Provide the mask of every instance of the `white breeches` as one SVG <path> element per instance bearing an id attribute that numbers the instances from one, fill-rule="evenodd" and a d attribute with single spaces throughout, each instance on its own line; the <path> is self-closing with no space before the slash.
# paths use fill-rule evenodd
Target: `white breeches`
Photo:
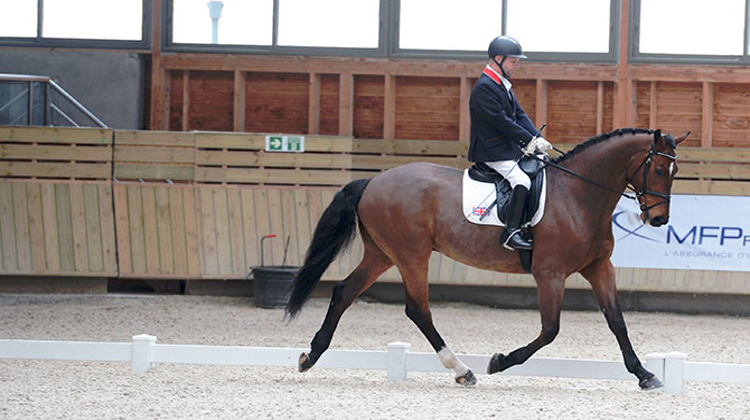
<path id="1" fill-rule="evenodd" d="M 518 165 L 516 161 L 512 160 L 485 162 L 485 164 L 491 167 L 509 181 L 512 188 L 514 188 L 519 185 L 523 186 L 527 189 L 530 189 L 531 182 L 528 176 Z"/>

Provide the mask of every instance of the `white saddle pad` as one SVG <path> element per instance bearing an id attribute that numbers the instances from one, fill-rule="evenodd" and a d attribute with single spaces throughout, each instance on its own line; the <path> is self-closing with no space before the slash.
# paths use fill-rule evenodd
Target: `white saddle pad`
<path id="1" fill-rule="evenodd" d="M 489 214 L 480 220 L 480 217 L 487 212 L 488 207 L 495 201 L 496 197 L 495 187 L 493 183 L 487 183 L 475 181 L 468 176 L 468 168 L 463 173 L 462 188 L 462 203 L 463 212 L 467 220 L 473 223 L 487 225 L 504 226 L 498 216 L 498 207 L 494 205 Z M 547 179 L 545 174 L 540 200 L 539 206 L 530 223 L 524 226 L 534 226 L 542 220 L 545 204 Z"/>

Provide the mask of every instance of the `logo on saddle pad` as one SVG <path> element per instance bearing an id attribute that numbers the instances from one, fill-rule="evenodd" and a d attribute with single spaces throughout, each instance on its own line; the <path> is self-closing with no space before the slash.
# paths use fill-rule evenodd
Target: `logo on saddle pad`
<path id="1" fill-rule="evenodd" d="M 462 182 L 462 205 L 463 213 L 468 221 L 477 224 L 487 225 L 504 226 L 503 218 L 499 217 L 498 212 L 498 206 L 493 204 L 498 197 L 495 184 L 490 182 L 482 182 L 472 179 L 469 175 L 469 169 L 464 171 Z M 536 193 L 535 187 L 539 189 L 538 204 L 537 208 L 530 217 L 524 217 L 523 227 L 532 226 L 536 225 L 542 218 L 544 209 L 546 192 L 546 176 L 542 176 L 538 182 L 532 182 L 532 190 L 530 196 Z M 507 195 L 500 194 L 501 206 L 507 202 Z M 537 201 L 532 198 L 526 203 Z M 511 191 L 509 186 L 507 186 L 507 194 Z M 508 181 L 503 181 L 506 186 Z M 525 213 L 529 213 L 528 207 Z"/>

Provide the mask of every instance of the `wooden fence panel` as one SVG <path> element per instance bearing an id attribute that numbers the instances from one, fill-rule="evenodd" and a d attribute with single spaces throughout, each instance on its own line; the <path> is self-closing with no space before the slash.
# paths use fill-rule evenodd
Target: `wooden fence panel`
<path id="1" fill-rule="evenodd" d="M 0 274 L 27 275 L 93 276 L 109 277 L 118 275 L 113 246 L 114 240 L 114 223 L 111 212 L 101 212 L 102 193 L 109 198 L 110 183 L 101 182 L 14 180 L 0 180 L 0 264 Z M 111 207 L 111 200 L 106 204 Z"/>

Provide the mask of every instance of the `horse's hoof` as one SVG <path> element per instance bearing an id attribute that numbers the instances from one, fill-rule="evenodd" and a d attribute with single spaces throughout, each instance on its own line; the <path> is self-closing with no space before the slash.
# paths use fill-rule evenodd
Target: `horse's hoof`
<path id="1" fill-rule="evenodd" d="M 310 369 L 313 365 L 307 353 L 303 352 L 304 353 L 301 353 L 299 358 L 298 365 L 299 372 L 305 372 Z"/>
<path id="2" fill-rule="evenodd" d="M 495 353 L 491 358 L 487 368 L 487 373 L 492 374 L 503 371 L 508 368 L 507 361 L 507 357 L 502 353 Z"/>
<path id="3" fill-rule="evenodd" d="M 663 382 L 655 376 L 651 376 L 651 377 L 644 379 L 639 382 L 639 385 L 642 390 L 654 390 L 663 387 Z"/>
<path id="4" fill-rule="evenodd" d="M 470 387 L 476 385 L 477 381 L 477 379 L 474 373 L 470 370 L 468 370 L 467 373 L 461 376 L 456 376 L 455 380 L 458 384 L 466 387 Z"/>

